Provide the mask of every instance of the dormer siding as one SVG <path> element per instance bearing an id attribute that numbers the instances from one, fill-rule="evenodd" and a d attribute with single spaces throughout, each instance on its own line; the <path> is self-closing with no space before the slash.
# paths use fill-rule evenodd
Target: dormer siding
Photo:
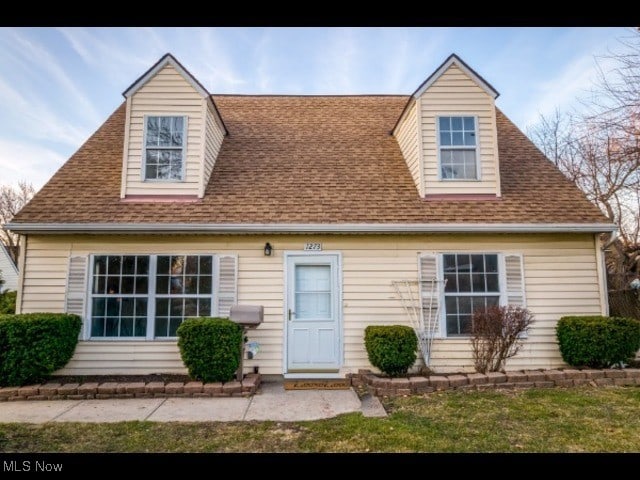
<path id="1" fill-rule="evenodd" d="M 123 187 L 121 194 L 123 198 L 130 195 L 175 195 L 196 196 L 200 194 L 202 181 L 201 175 L 203 129 L 204 125 L 203 106 L 206 101 L 172 66 L 167 65 L 135 93 L 128 101 L 127 123 L 129 130 L 128 141 L 124 146 Z M 145 130 L 144 124 L 146 116 L 183 116 L 187 117 L 186 128 L 186 151 L 183 181 L 150 181 L 144 179 L 144 150 L 143 145 Z"/>
<path id="2" fill-rule="evenodd" d="M 499 168 L 495 106 L 494 99 L 481 88 L 454 63 L 419 97 L 421 125 L 421 145 L 423 157 L 424 192 L 427 196 L 447 194 L 500 195 Z M 471 116 L 477 119 L 477 148 L 479 175 L 477 180 L 454 181 L 441 179 L 437 121 L 439 116 Z"/>
<path id="3" fill-rule="evenodd" d="M 421 198 L 461 197 L 468 198 L 476 196 L 497 198 L 501 196 L 495 101 L 498 94 L 495 90 L 457 57 L 452 55 L 418 88 L 409 101 L 393 132 Z M 466 138 L 464 131 L 455 131 L 454 122 L 467 128 L 471 125 L 473 130 L 469 138 L 473 138 L 473 144 L 455 145 L 453 138 Z M 441 145 L 440 124 L 450 122 L 449 131 L 443 130 L 445 137 L 450 134 L 450 144 Z M 460 174 L 460 155 L 465 157 L 464 173 Z M 474 155 L 473 170 L 469 169 L 468 155 Z M 447 163 L 442 160 L 449 155 Z M 458 155 L 454 162 L 453 154 Z"/>
<path id="4" fill-rule="evenodd" d="M 166 55 L 123 94 L 127 97 L 121 192 L 121 198 L 129 200 L 165 198 L 202 198 L 204 194 L 224 137 L 227 132 L 210 95 L 195 78 L 170 55 Z M 171 122 L 171 141 L 181 125 L 183 133 L 182 144 L 165 146 L 161 144 L 154 146 L 147 141 L 147 127 L 150 117 L 159 117 L 156 121 Z M 152 156 L 156 151 L 171 156 L 171 171 L 158 162 L 157 170 L 152 158 L 150 171 L 146 169 L 146 148 L 150 148 Z M 180 158 L 174 159 L 174 151 L 179 151 Z M 165 169 L 163 174 L 159 173 L 161 168 Z"/>
<path id="5" fill-rule="evenodd" d="M 413 100 L 398 125 L 396 131 L 396 136 L 399 146 L 420 196 L 424 196 L 422 163 L 420 160 L 420 138 L 421 124 L 416 114 L 417 108 L 417 102 Z"/>
<path id="6" fill-rule="evenodd" d="M 204 158 L 202 179 L 201 186 L 202 190 L 200 196 L 203 197 L 221 147 L 225 134 L 225 130 L 212 106 L 211 102 L 205 102 L 205 113 L 206 117 L 205 121 L 204 142 Z"/>

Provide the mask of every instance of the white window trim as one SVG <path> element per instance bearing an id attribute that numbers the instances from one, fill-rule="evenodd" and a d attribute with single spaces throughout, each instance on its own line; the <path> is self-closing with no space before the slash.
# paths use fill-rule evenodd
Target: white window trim
<path id="1" fill-rule="evenodd" d="M 149 183 L 180 183 L 186 181 L 187 144 L 188 142 L 188 115 L 164 114 L 145 114 L 143 117 L 143 131 L 142 146 L 141 169 L 141 181 Z M 183 119 L 183 144 L 181 149 L 182 153 L 182 162 L 180 175 L 180 179 L 146 179 L 146 155 L 147 147 L 146 143 L 147 131 L 147 119 L 150 117 L 171 117 L 169 118 L 180 117 Z M 169 148 L 167 149 L 178 150 L 177 148 Z"/>
<path id="2" fill-rule="evenodd" d="M 499 292 L 487 292 L 487 296 L 499 296 L 499 305 L 503 306 L 507 305 L 506 273 L 505 254 L 501 252 L 491 251 L 444 251 L 434 253 L 438 256 L 437 267 L 438 280 L 444 281 L 444 262 L 443 255 L 450 255 L 460 254 L 473 255 L 497 255 L 498 259 L 498 270 Z M 440 326 L 440 338 L 457 339 L 469 339 L 472 335 L 457 334 L 449 335 L 446 326 L 446 306 L 445 299 L 446 295 L 443 287 L 439 299 L 441 307 L 439 322 Z"/>
<path id="3" fill-rule="evenodd" d="M 451 182 L 478 182 L 482 181 L 481 167 L 480 144 L 479 119 L 477 115 L 468 113 L 455 113 L 443 112 L 435 115 L 436 146 L 437 150 L 437 169 L 438 181 L 450 183 Z M 440 124 L 439 119 L 442 117 L 471 117 L 474 119 L 474 123 L 476 136 L 476 144 L 474 148 L 476 155 L 476 179 L 463 179 L 443 178 L 442 173 L 442 166 L 441 155 L 442 149 L 450 149 L 471 150 L 470 146 L 442 146 L 440 143 Z"/>
<path id="4" fill-rule="evenodd" d="M 212 280 L 213 284 L 211 298 L 211 317 L 218 316 L 217 285 L 219 278 L 219 254 L 213 253 L 182 253 L 170 252 L 149 254 L 145 253 L 97 253 L 89 255 L 89 273 L 85 295 L 86 314 L 85 325 L 85 335 L 84 340 L 104 342 L 129 342 L 134 341 L 175 342 L 178 337 L 155 337 L 155 298 L 170 298 L 172 297 L 161 293 L 160 297 L 156 294 L 157 256 L 212 256 Z M 148 294 L 127 294 L 126 297 L 147 298 L 147 336 L 129 337 L 97 337 L 91 336 L 93 297 L 94 258 L 98 256 L 149 256 Z M 191 295 L 196 298 L 207 296 Z M 181 297 L 185 295 L 175 295 Z"/>

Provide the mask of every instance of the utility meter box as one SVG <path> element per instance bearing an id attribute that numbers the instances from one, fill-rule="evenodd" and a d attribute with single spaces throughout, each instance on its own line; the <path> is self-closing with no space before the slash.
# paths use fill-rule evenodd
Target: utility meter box
<path id="1" fill-rule="evenodd" d="M 243 326 L 249 328 L 254 328 L 263 322 L 263 306 L 259 305 L 233 305 L 230 309 L 230 320 Z"/>

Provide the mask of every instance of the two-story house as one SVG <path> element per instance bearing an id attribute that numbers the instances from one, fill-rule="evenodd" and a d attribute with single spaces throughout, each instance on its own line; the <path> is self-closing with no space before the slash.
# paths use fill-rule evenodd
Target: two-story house
<path id="1" fill-rule="evenodd" d="M 441 372 L 473 369 L 469 336 L 472 312 L 487 305 L 512 303 L 530 308 L 536 319 L 520 353 L 508 362 L 507 369 L 560 367 L 562 363 L 555 337 L 555 324 L 562 315 L 606 314 L 608 310 L 599 234 L 615 228 L 495 105 L 496 89 L 453 54 L 411 95 L 305 96 L 293 95 L 212 95 L 172 55 L 166 54 L 124 92 L 125 101 L 18 214 L 8 228 L 24 236 L 19 268 L 18 311 L 75 312 L 84 318 L 82 338 L 64 374 L 185 372 L 176 343 L 176 329 L 186 317 L 226 315 L 233 303 L 264 305 L 264 322 L 248 336 L 261 345 L 259 353 L 244 368 L 291 377 L 336 376 L 370 367 L 362 338 L 366 325 L 410 323 L 396 286 L 416 285 L 418 308 L 434 322 L 430 368 Z"/>

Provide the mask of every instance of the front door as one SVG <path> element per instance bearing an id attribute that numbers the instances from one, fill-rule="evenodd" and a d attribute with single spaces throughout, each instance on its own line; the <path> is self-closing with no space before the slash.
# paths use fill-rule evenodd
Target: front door
<path id="1" fill-rule="evenodd" d="M 341 347 L 341 316 L 339 270 L 338 254 L 315 254 L 313 255 L 288 255 L 287 260 L 287 291 L 285 305 L 287 364 L 287 373 L 306 372 L 336 372 L 340 369 Z"/>

